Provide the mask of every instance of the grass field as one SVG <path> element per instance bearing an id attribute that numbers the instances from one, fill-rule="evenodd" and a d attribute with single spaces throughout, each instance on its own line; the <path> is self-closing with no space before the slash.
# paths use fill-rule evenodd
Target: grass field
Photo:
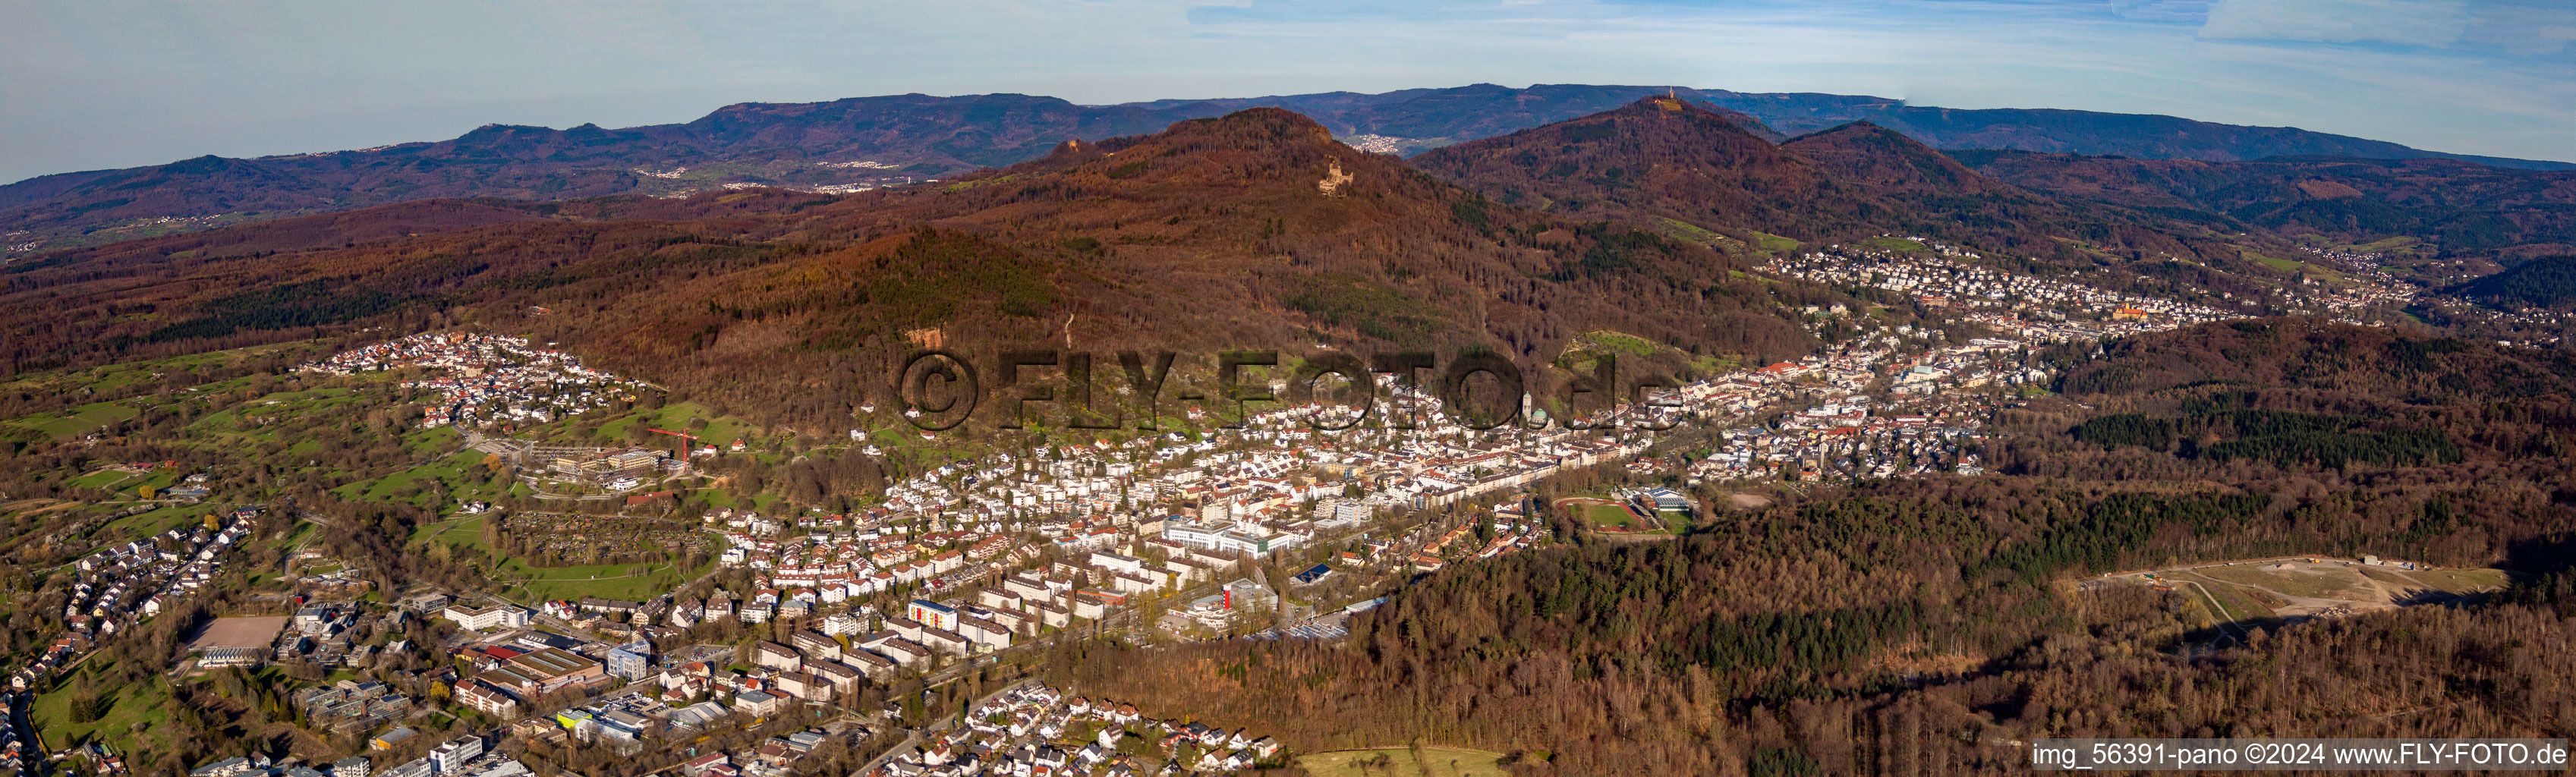
<path id="1" fill-rule="evenodd" d="M 1757 250 L 1762 253 L 1776 255 L 1794 251 L 1802 244 L 1794 239 L 1765 233 L 1753 232 L 1760 242 Z"/>
<path id="2" fill-rule="evenodd" d="M 1696 225 L 1670 218 L 1659 219 L 1670 233 L 1683 239 L 1706 244 L 1716 244 L 1725 239 L 1724 236 L 1711 232 Z"/>
<path id="3" fill-rule="evenodd" d="M 757 430 L 747 422 L 728 416 L 717 416 L 710 409 L 692 402 L 678 402 L 656 410 L 641 410 L 601 424 L 599 430 L 602 437 L 615 440 L 629 439 L 630 429 L 638 425 L 673 431 L 689 431 L 687 426 L 694 419 L 707 419 L 707 428 L 688 433 L 698 436 L 697 445 L 725 446 L 735 439 L 751 440 L 757 436 Z M 669 448 L 678 438 L 666 435 L 652 435 L 651 446 Z"/>
<path id="4" fill-rule="evenodd" d="M 100 402 L 56 412 L 33 415 L 10 421 L 10 424 L 35 430 L 58 440 L 68 440 L 115 423 L 133 419 L 140 414 L 136 408 L 122 402 Z"/>
<path id="5" fill-rule="evenodd" d="M 1634 523 L 1634 517 L 1626 508 L 1613 505 L 1581 505 L 1582 516 L 1593 525 L 1626 527 Z"/>
<path id="6" fill-rule="evenodd" d="M 121 490 L 124 484 L 137 483 L 151 476 L 147 474 L 131 473 L 108 468 L 67 479 L 64 484 L 76 487 Z"/>
<path id="7" fill-rule="evenodd" d="M 1297 765 L 1316 777 L 1471 777 L 1503 777 L 1509 771 L 1498 763 L 1503 756 L 1495 752 L 1449 747 L 1427 746 L 1420 749 L 1421 757 L 1417 759 L 1415 750 L 1405 748 L 1392 748 L 1334 751 L 1297 758 Z M 1385 766 L 1376 765 L 1380 756 L 1386 757 Z"/>
<path id="8" fill-rule="evenodd" d="M 2273 257 L 2250 251 L 2244 251 L 2241 256 L 2274 269 L 2316 279 L 2322 281 L 2337 283 L 2350 283 L 2349 279 L 2340 273 L 2327 267 L 2295 260 Z"/>
<path id="9" fill-rule="evenodd" d="M 523 568 L 514 561 L 510 566 L 524 571 L 533 577 L 558 578 L 550 580 L 530 580 L 521 591 L 526 597 L 536 600 L 577 600 L 584 597 L 594 597 L 640 601 L 670 590 L 678 585 L 705 573 L 706 567 L 676 571 L 670 563 L 649 564 L 651 571 L 644 575 L 628 576 L 635 564 L 623 564 L 586 567 Z M 591 574 L 601 575 L 600 579 L 586 579 Z"/>
<path id="10" fill-rule="evenodd" d="M 412 468 L 395 472 L 380 478 L 351 483 L 333 490 L 337 494 L 348 499 L 378 501 L 407 501 L 429 509 L 440 509 L 442 505 L 434 504 L 436 487 L 443 484 L 453 499 L 488 498 L 496 495 L 481 464 L 487 454 L 473 450 L 465 450 Z"/>
<path id="11" fill-rule="evenodd" d="M 2506 571 L 2495 569 L 2444 569 L 2429 571 L 2407 571 L 2398 573 L 2449 592 L 2460 593 L 2501 589 L 2512 582 Z"/>
<path id="12" fill-rule="evenodd" d="M 1634 356 L 1648 356 L 1667 347 L 1651 340 L 1611 330 L 1597 330 L 1578 335 L 1576 346 L 1591 350 L 1602 350 Z"/>
<path id="13" fill-rule="evenodd" d="M 2343 569 L 2308 569 L 2284 571 L 2268 571 L 2248 565 L 2204 568 L 2196 571 L 2205 576 L 2227 582 L 2256 586 L 2288 596 L 2327 599 L 2349 599 L 2368 595 L 2368 584 L 2357 573 Z"/>
<path id="14" fill-rule="evenodd" d="M 2453 569 L 2408 571 L 2388 568 L 2362 568 L 2363 574 L 2409 588 L 2427 587 L 2455 594 L 2465 594 L 2496 590 L 2506 586 L 2512 582 L 2505 571 L 2494 569 Z"/>
<path id="15" fill-rule="evenodd" d="M 1915 252 L 1929 250 L 1925 245 L 1917 241 L 1900 238 L 1886 237 L 1874 237 L 1858 242 L 1861 247 L 1888 251 L 1905 252 Z"/>
<path id="16" fill-rule="evenodd" d="M 2406 251 L 2414 248 L 2421 243 L 2420 239 L 2410 236 L 2399 236 L 2384 239 L 2365 244 L 2356 245 L 2351 248 L 2356 251 L 2378 253 Z"/>
<path id="17" fill-rule="evenodd" d="M 1642 520 L 1623 505 L 1575 502 L 1570 500 L 1560 500 L 1556 506 L 1583 521 L 1595 530 L 1604 531 L 1610 536 L 1634 538 L 1667 538 L 1676 534 L 1677 530 L 1673 515 L 1655 515 L 1653 521 Z M 1606 497 L 1594 496 L 1585 499 L 1609 501 Z"/>
<path id="18" fill-rule="evenodd" d="M 647 599 L 705 573 L 707 568 L 675 569 L 670 563 L 545 567 L 531 567 L 516 559 L 505 559 L 500 566 L 500 575 L 527 581 L 524 587 L 512 592 L 513 597 L 537 601 L 589 597 L 634 600 Z M 485 516 L 468 516 L 418 527 L 408 543 L 418 553 L 432 544 L 477 549 L 489 555 L 491 550 L 483 535 Z M 644 575 L 629 574 L 639 565 L 651 569 Z"/>
<path id="19" fill-rule="evenodd" d="M 1717 356 L 1712 354 L 1695 357 L 1690 360 L 1690 365 L 1704 374 L 1715 375 L 1743 370 L 1749 366 L 1734 358 Z"/>
<path id="20" fill-rule="evenodd" d="M 405 450 L 420 455 L 436 455 L 458 450 L 463 446 L 463 433 L 453 426 L 440 426 L 406 432 L 403 436 Z"/>
<path id="21" fill-rule="evenodd" d="M 2285 272 L 2298 272 L 2305 264 L 2294 260 L 2271 257 L 2263 254 L 2248 251 L 2243 253 L 2243 257 Z"/>
<path id="22" fill-rule="evenodd" d="M 171 505 L 113 521 L 102 526 L 88 536 L 92 541 L 103 544 L 141 538 L 162 532 L 174 527 L 199 525 L 204 514 L 224 514 L 228 509 L 203 504 L 193 505 Z"/>
<path id="23" fill-rule="evenodd" d="M 44 735 L 48 746 L 60 749 L 76 741 L 103 741 L 127 750 L 136 749 L 137 739 L 152 740 L 166 748 L 169 727 L 164 705 L 168 695 L 167 687 L 159 682 L 146 682 L 118 689 L 115 703 L 102 718 L 92 723 L 76 724 L 70 722 L 69 707 L 77 685 L 88 678 L 76 678 L 51 692 L 39 694 L 31 709 L 32 720 Z M 137 724 L 142 726 L 141 733 L 135 733 Z"/>
<path id="24" fill-rule="evenodd" d="M 2248 621 L 2269 618 L 2275 614 L 2273 609 L 2254 600 L 2244 589 L 2217 579 L 2186 572 L 2166 575 L 2177 584 L 2177 589 L 2208 605 L 2198 594 L 2203 588 L 2225 608 L 2225 613 L 2211 612 L 2212 618 Z M 2185 582 L 2199 583 L 2199 587 L 2180 584 Z"/>
<path id="25" fill-rule="evenodd" d="M 60 372 L 30 373 L 0 383 L 0 390 L 55 393 L 60 394 L 86 389 L 107 396 L 153 378 L 156 373 L 181 372 L 204 365 L 227 364 L 284 351 L 315 351 L 321 341 L 301 341 L 151 360 L 121 363 Z"/>
<path id="26" fill-rule="evenodd" d="M 411 544 L 434 542 L 455 547 L 468 546 L 489 551 L 482 534 L 486 515 L 459 516 L 459 517 L 436 523 L 422 524 L 416 527 L 413 535 L 407 542 Z"/>
<path id="27" fill-rule="evenodd" d="M 192 436 L 260 440 L 275 439 L 276 428 L 293 428 L 303 423 L 345 420 L 353 421 L 379 399 L 347 386 L 333 386 L 306 390 L 270 392 L 198 418 L 187 427 Z"/>

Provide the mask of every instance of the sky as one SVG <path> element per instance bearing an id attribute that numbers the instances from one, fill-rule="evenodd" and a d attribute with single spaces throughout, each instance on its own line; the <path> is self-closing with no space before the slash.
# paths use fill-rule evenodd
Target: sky
<path id="1" fill-rule="evenodd" d="M 0 0 L 0 182 L 57 172 L 154 164 L 209 154 L 240 157 L 344 149 L 453 137 L 485 123 L 624 126 L 687 121 L 728 103 L 817 101 L 876 94 L 1021 92 L 1090 103 L 1495 84 L 1586 83 L 1865 94 L 1952 108 L 2037 107 L 2166 114 L 2227 123 L 2301 127 L 2457 153 L 2576 161 L 2576 1 L 2550 0 L 1913 0 L 1909 2 L 1602 0 L 968 0 L 845 2 L 622 0 Z"/>

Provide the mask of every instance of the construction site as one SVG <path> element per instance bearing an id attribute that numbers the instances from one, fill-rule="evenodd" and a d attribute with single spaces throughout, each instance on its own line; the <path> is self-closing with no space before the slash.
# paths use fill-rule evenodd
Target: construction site
<path id="1" fill-rule="evenodd" d="M 2273 621 L 2288 623 L 2417 605 L 2455 603 L 2503 588 L 2511 582 L 2507 571 L 2489 568 L 2440 568 L 2416 562 L 2385 560 L 2370 556 L 2350 560 L 2311 556 L 2234 561 L 2138 572 L 2113 573 L 2083 584 L 2082 589 L 2122 583 L 2149 586 L 2195 598 L 2212 609 L 2222 623 Z"/>

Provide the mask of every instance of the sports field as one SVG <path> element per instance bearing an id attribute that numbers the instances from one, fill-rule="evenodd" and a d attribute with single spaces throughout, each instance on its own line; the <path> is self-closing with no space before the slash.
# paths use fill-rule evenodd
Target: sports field
<path id="1" fill-rule="evenodd" d="M 257 617 L 230 617 L 215 619 L 187 647 L 192 651 L 225 648 L 256 648 L 269 646 L 291 618 L 287 616 L 261 616 Z"/>
<path id="2" fill-rule="evenodd" d="M 1557 500 L 1554 506 L 1581 521 L 1593 531 L 1610 534 L 1670 533 L 1670 528 L 1661 516 L 1650 514 L 1643 515 L 1618 501 L 1602 497 L 1575 497 Z"/>

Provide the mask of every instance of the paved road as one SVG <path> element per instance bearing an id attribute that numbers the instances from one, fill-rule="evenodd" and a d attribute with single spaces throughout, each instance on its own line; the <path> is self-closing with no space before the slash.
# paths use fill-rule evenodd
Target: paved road
<path id="1" fill-rule="evenodd" d="M 919 746 L 925 732 L 940 732 L 961 724 L 956 713 L 950 713 L 939 720 L 919 729 L 908 730 L 907 738 L 852 773 L 851 777 L 864 777 L 894 758 L 910 752 Z M 1030 678 L 1011 683 L 987 694 L 968 705 L 968 709 L 979 707 L 1004 694 L 1020 688 L 1036 684 L 1037 680 Z"/>

